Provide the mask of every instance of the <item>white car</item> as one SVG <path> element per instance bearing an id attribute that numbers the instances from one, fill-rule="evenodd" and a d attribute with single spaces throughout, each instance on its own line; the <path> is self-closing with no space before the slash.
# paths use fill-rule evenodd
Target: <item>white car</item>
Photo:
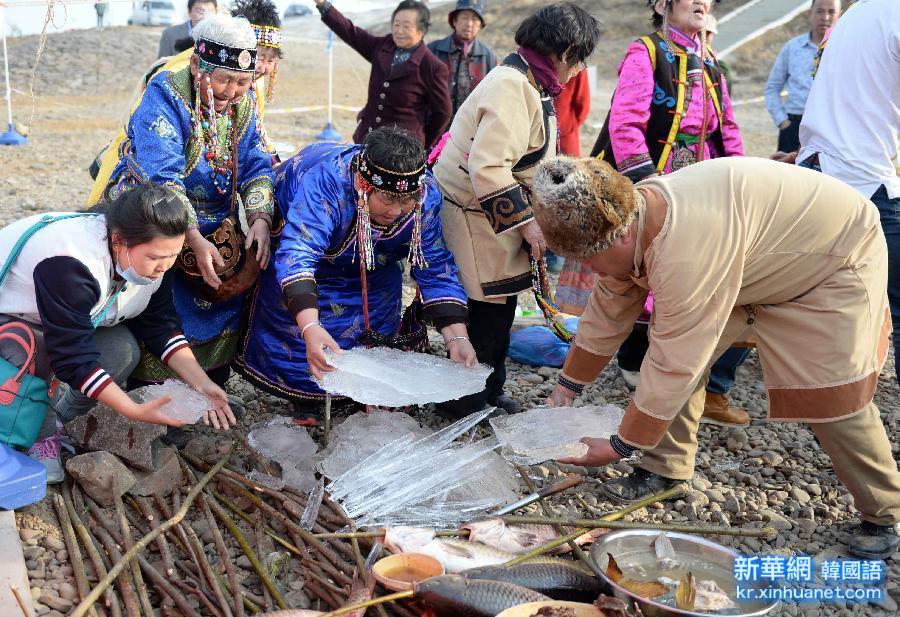
<path id="1" fill-rule="evenodd" d="M 146 0 L 137 6 L 128 20 L 128 25 L 167 26 L 171 25 L 175 21 L 176 15 L 174 4 L 165 0 Z"/>

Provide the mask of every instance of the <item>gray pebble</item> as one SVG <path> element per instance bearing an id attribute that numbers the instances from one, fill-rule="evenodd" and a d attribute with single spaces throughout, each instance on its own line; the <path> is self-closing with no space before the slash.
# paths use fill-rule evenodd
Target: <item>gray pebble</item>
<path id="1" fill-rule="evenodd" d="M 789 492 L 790 496 L 794 498 L 798 503 L 803 504 L 809 503 L 811 499 L 810 494 L 798 487 L 792 487 Z"/>

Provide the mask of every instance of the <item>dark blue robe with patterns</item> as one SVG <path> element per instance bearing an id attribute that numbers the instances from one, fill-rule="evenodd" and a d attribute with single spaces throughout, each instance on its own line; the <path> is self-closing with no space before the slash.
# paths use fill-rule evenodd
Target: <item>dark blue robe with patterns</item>
<path id="1" fill-rule="evenodd" d="M 271 266 L 263 272 L 251 309 L 248 328 L 242 339 L 236 365 L 253 384 L 292 401 L 321 401 L 325 395 L 309 374 L 305 345 L 294 317 L 301 309 L 318 306 L 319 320 L 343 350 L 360 345 L 359 339 L 364 330 L 361 281 L 357 245 L 357 211 L 351 162 L 362 146 L 320 142 L 307 147 L 278 167 L 275 196 L 285 222 Z M 438 327 L 466 321 L 466 295 L 458 280 L 456 263 L 443 242 L 440 213 L 442 196 L 429 170 L 426 180 L 425 201 L 422 207 L 422 246 L 427 266 L 411 268 L 411 274 L 422 294 L 426 320 Z M 371 225 L 376 267 L 366 273 L 371 328 L 381 334 L 395 335 L 401 320 L 403 270 L 413 232 L 414 218 L 412 212 L 387 227 Z"/>

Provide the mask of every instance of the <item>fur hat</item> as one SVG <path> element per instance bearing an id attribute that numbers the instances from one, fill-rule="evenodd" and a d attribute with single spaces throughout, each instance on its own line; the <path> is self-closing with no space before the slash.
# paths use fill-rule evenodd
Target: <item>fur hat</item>
<path id="1" fill-rule="evenodd" d="M 585 259 L 607 249 L 626 232 L 636 214 L 641 198 L 628 178 L 619 173 L 607 163 L 597 158 L 580 158 L 559 157 L 540 163 L 531 187 L 533 194 L 532 204 L 535 217 L 550 248 L 566 258 Z"/>

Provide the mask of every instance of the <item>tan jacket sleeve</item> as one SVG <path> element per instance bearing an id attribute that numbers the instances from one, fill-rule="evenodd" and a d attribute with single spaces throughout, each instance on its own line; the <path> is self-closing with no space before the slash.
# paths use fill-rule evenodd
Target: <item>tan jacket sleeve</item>
<path id="1" fill-rule="evenodd" d="M 741 281 L 729 281 L 735 274 L 722 259 L 724 269 L 717 269 L 716 265 L 694 261 L 681 247 L 682 255 L 659 255 L 649 277 L 649 283 L 654 292 L 654 312 L 649 331 L 649 349 L 641 370 L 641 380 L 632 403 L 626 411 L 619 433 L 623 441 L 638 448 L 650 448 L 659 443 L 672 420 L 687 401 L 710 361 L 735 302 Z"/>
<path id="2" fill-rule="evenodd" d="M 476 128 L 469 152 L 468 168 L 475 194 L 494 232 L 500 234 L 516 228 L 532 220 L 533 216 L 531 207 L 513 173 L 512 168 L 528 151 L 534 125 L 543 126 L 543 118 L 538 94 L 524 77 L 511 76 L 504 79 L 495 79 L 482 85 L 492 88 L 490 92 L 480 93 L 479 102 L 474 119 Z"/>
<path id="3" fill-rule="evenodd" d="M 632 330 L 645 302 L 648 291 L 629 281 L 618 281 L 609 277 L 598 277 L 586 308 L 579 321 L 577 334 L 568 354 L 561 376 L 566 380 L 578 385 L 586 385 L 592 383 L 602 371 Z"/>

